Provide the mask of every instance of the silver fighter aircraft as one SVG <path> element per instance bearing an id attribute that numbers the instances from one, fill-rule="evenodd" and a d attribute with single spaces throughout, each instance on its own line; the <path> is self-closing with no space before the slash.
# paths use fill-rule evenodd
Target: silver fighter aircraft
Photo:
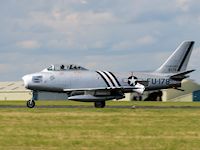
<path id="1" fill-rule="evenodd" d="M 45 69 L 40 72 L 26 75 L 22 78 L 24 82 L 25 87 L 33 91 L 32 99 L 27 101 L 27 107 L 32 108 L 35 106 L 35 100 L 37 100 L 37 92 L 41 91 L 45 91 L 59 93 L 66 93 L 66 99 L 71 100 L 85 102 L 94 102 L 94 107 L 101 108 L 105 107 L 105 101 L 115 99 L 121 99 L 125 97 L 125 93 L 136 92 L 141 94 L 145 91 L 163 89 L 171 88 L 178 89 L 181 85 L 181 81 L 190 76 L 186 75 L 192 72 L 195 70 L 186 70 L 187 65 L 194 45 L 194 41 L 183 41 L 180 45 L 164 63 L 156 70 L 152 72 L 133 72 L 115 73 L 110 71 L 102 70 L 93 71 L 77 65 L 63 65 L 65 64 L 57 65 L 52 65 Z"/>

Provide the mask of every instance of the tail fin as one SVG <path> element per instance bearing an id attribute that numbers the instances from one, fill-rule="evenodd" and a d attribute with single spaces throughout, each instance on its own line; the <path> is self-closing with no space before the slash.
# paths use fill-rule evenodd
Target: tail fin
<path id="1" fill-rule="evenodd" d="M 165 62 L 165 63 L 162 64 L 156 71 L 156 72 L 163 73 L 174 73 L 184 71 L 186 70 L 189 59 L 193 48 L 193 46 L 195 42 L 193 41 L 185 41 L 183 42 L 179 45 L 179 46 Z"/>

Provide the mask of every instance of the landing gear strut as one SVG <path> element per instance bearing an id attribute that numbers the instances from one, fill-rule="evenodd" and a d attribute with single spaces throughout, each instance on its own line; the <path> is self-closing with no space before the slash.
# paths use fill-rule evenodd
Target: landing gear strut
<path id="1" fill-rule="evenodd" d="M 28 100 L 27 103 L 27 107 L 30 108 L 34 108 L 35 106 L 35 100 L 37 100 L 38 96 L 38 92 L 36 91 L 32 91 L 32 99 Z"/>
<path id="2" fill-rule="evenodd" d="M 102 102 L 95 102 L 94 105 L 96 108 L 104 108 L 106 104 L 105 105 L 105 101 L 100 101 Z"/>

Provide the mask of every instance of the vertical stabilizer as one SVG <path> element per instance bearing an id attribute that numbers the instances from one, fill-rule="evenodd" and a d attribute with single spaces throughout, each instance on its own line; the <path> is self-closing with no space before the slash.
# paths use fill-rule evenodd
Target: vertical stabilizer
<path id="1" fill-rule="evenodd" d="M 189 59 L 193 48 L 193 46 L 195 42 L 193 41 L 185 41 L 183 42 L 179 45 L 179 46 L 165 62 L 165 63 L 162 64 L 156 71 L 156 72 L 163 73 L 174 73 L 184 71 L 186 70 Z"/>

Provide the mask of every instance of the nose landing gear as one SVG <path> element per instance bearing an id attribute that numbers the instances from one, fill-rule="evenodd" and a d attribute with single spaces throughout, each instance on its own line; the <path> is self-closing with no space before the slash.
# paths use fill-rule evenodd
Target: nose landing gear
<path id="1" fill-rule="evenodd" d="M 34 108 L 35 106 L 35 100 L 37 100 L 38 96 L 38 92 L 36 91 L 32 91 L 32 99 L 28 100 L 27 103 L 27 107 L 30 108 Z"/>

